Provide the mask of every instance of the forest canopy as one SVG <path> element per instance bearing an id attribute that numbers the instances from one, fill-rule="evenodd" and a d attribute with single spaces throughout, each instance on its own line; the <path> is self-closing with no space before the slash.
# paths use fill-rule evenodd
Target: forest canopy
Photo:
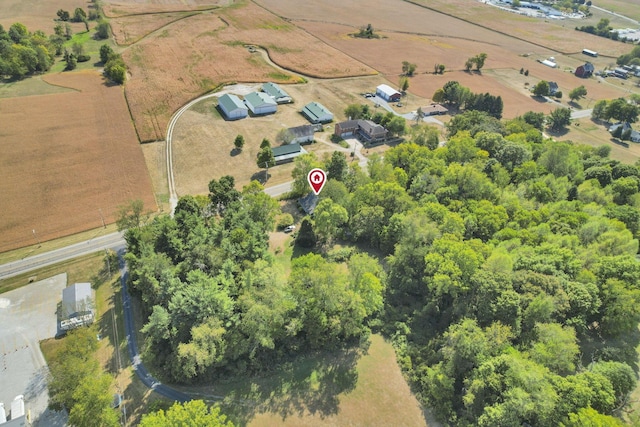
<path id="1" fill-rule="evenodd" d="M 638 260 L 640 168 L 609 159 L 609 150 L 543 138 L 540 117 L 533 113 L 504 122 L 476 110 L 457 115 L 448 126 L 449 140 L 438 148 L 421 136 L 431 132 L 417 124 L 409 134 L 416 138 L 371 158 L 366 172 L 337 155 L 321 160 L 310 153 L 296 158 L 293 192 L 306 193 L 306 173 L 316 166 L 331 171 L 313 218 L 303 220 L 297 241 L 314 247 L 314 252 L 293 258 L 289 275 L 282 273 L 268 249 L 267 233 L 273 229 L 278 207 L 255 182 L 240 192 L 233 189 L 233 177 L 211 182 L 209 198 L 186 196 L 180 200 L 174 217 L 164 216 L 126 233 L 132 287 L 141 297 L 149 317 L 144 329 L 154 361 L 177 382 L 194 381 L 232 372 L 236 374 L 259 370 L 282 359 L 318 349 L 330 348 L 365 339 L 370 330 L 380 331 L 394 342 L 400 363 L 421 399 L 442 421 L 455 425 L 505 426 L 616 425 L 615 410 L 624 407 L 636 382 L 638 331 L 640 316 L 640 264 Z M 334 241 L 341 241 L 342 250 L 333 249 Z"/>

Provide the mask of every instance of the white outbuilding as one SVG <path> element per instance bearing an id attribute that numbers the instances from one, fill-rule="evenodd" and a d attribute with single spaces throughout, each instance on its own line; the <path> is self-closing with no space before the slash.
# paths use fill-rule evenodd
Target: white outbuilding
<path id="1" fill-rule="evenodd" d="M 380 84 L 376 89 L 376 94 L 385 100 L 389 102 L 395 102 L 400 100 L 401 96 L 400 92 L 385 84 Z"/>
<path id="2" fill-rule="evenodd" d="M 248 109 L 245 105 L 236 95 L 230 94 L 226 94 L 218 98 L 218 105 L 220 109 L 227 119 L 231 120 L 242 119 L 248 115 Z"/>
<path id="3" fill-rule="evenodd" d="M 275 113 L 277 110 L 277 104 L 275 100 L 267 94 L 263 92 L 253 92 L 248 94 L 244 98 L 244 102 L 253 115 L 261 115 Z"/>

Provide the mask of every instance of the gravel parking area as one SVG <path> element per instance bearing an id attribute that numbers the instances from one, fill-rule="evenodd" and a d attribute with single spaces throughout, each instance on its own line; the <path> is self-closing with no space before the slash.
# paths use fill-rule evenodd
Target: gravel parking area
<path id="1" fill-rule="evenodd" d="M 48 410 L 47 365 L 39 346 L 39 341 L 56 336 L 57 326 L 56 306 L 61 299 L 61 291 L 67 284 L 67 275 L 64 273 L 59 275 L 33 283 L 23 287 L 0 295 L 0 402 L 4 402 L 5 409 L 8 410 L 14 397 L 22 394 L 25 398 L 25 411 L 30 414 L 35 426 L 63 426 L 65 416 Z"/>

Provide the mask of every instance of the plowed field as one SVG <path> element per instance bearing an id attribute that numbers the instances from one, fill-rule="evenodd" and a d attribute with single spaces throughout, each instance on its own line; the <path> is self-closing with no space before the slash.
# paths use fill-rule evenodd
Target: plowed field
<path id="1" fill-rule="evenodd" d="M 112 222 L 118 206 L 140 197 L 148 209 L 155 209 L 155 202 L 147 169 L 127 109 L 121 86 L 105 86 L 99 74 L 94 71 L 46 75 L 44 79 L 51 84 L 73 88 L 70 92 L 0 99 L 0 115 L 2 119 L 2 134 L 0 140 L 0 162 L 2 166 L 0 224 L 0 252 L 102 226 L 101 214 L 107 222 Z"/>

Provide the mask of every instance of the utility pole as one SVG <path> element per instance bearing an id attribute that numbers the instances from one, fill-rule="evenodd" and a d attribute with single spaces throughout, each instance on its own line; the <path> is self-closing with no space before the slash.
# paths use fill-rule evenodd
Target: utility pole
<path id="1" fill-rule="evenodd" d="M 35 229 L 32 229 L 32 231 L 33 235 L 37 242 L 39 247 L 41 246 L 41 243 L 36 233 Z"/>
<path id="2" fill-rule="evenodd" d="M 103 214 L 101 208 L 99 208 L 99 212 L 101 219 L 103 227 L 104 228 L 106 229 L 106 226 Z"/>

